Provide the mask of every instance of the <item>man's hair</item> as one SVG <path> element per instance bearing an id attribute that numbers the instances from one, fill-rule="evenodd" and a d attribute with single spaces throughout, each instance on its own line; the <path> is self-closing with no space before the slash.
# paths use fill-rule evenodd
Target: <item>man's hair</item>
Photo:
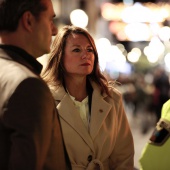
<path id="1" fill-rule="evenodd" d="M 16 30 L 18 26 L 19 20 L 24 13 L 24 12 L 29 11 L 38 19 L 39 15 L 42 11 L 46 10 L 47 7 L 45 5 L 42 0 L 0 0 L 0 32 L 7 31 L 12 32 Z"/>

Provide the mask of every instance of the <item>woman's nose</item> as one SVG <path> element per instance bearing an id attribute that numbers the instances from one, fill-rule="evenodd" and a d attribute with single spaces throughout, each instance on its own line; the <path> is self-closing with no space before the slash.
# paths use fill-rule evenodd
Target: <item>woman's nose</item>
<path id="1" fill-rule="evenodd" d="M 89 56 L 88 52 L 86 51 L 84 51 L 82 55 L 82 59 L 87 59 Z"/>

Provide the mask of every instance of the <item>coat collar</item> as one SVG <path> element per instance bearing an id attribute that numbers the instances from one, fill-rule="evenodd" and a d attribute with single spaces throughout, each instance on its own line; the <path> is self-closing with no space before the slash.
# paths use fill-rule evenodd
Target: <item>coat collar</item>
<path id="1" fill-rule="evenodd" d="M 68 94 L 67 93 L 63 86 L 62 85 L 58 85 L 57 89 L 55 89 L 51 87 L 51 89 L 53 96 L 56 101 L 62 101 L 63 97 L 66 97 L 64 96 Z M 98 97 L 104 98 L 108 96 L 105 92 L 102 96 L 101 93 L 101 91 L 99 86 L 93 81 L 90 80 L 90 83 L 93 89 L 93 94 L 96 93 L 98 94 Z"/>
<path id="2" fill-rule="evenodd" d="M 15 46 L 9 45 L 0 44 L 0 50 L 1 54 L 0 58 L 4 58 L 9 60 L 13 60 L 25 66 L 29 69 L 33 71 L 34 73 L 39 75 L 40 74 L 42 69 L 42 65 L 32 56 L 29 54 L 24 50 L 20 48 Z"/>
<path id="3" fill-rule="evenodd" d="M 70 96 L 66 93 L 65 89 L 61 86 L 55 91 L 52 91 L 55 101 L 59 104 L 57 106 L 58 112 L 61 118 L 67 122 L 84 140 L 91 148 L 94 151 L 93 144 L 92 140 L 93 141 L 98 133 L 102 125 L 102 123 L 107 116 L 112 106 L 104 99 L 108 96 L 106 94 L 102 95 L 100 89 L 97 84 L 91 81 L 90 83 L 91 83 L 93 90 L 92 99 L 91 116 L 89 132 L 87 130 L 84 125 L 78 112 L 75 107 L 73 102 L 70 98 Z M 73 118 L 74 116 L 74 120 Z"/>

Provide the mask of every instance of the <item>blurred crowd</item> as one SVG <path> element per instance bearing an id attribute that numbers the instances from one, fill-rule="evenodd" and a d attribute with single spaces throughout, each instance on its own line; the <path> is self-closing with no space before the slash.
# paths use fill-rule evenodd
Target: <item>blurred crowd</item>
<path id="1" fill-rule="evenodd" d="M 149 127 L 149 123 L 155 123 L 159 120 L 161 112 L 162 105 L 169 99 L 170 95 L 170 88 L 169 75 L 167 71 L 161 66 L 156 66 L 146 73 L 134 73 L 129 76 L 121 74 L 118 79 L 115 81 L 117 81 L 116 85 L 118 89 L 122 92 L 124 99 L 126 105 L 131 108 L 134 117 L 138 116 L 138 114 L 143 114 L 143 118 L 144 116 L 146 118 L 143 121 L 142 128 L 141 126 L 142 133 L 146 133 L 148 131 Z M 152 122 L 149 122 L 150 116 L 152 120 Z"/>

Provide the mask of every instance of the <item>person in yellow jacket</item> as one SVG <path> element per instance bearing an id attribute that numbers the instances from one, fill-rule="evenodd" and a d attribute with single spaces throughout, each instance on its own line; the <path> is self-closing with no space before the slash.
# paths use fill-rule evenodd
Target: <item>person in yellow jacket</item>
<path id="1" fill-rule="evenodd" d="M 142 152 L 141 156 L 139 160 L 140 164 L 140 170 L 170 170 L 170 100 L 169 100 L 163 105 L 162 110 L 161 117 L 157 124 L 153 133 L 150 138 L 148 143 L 145 146 Z"/>

